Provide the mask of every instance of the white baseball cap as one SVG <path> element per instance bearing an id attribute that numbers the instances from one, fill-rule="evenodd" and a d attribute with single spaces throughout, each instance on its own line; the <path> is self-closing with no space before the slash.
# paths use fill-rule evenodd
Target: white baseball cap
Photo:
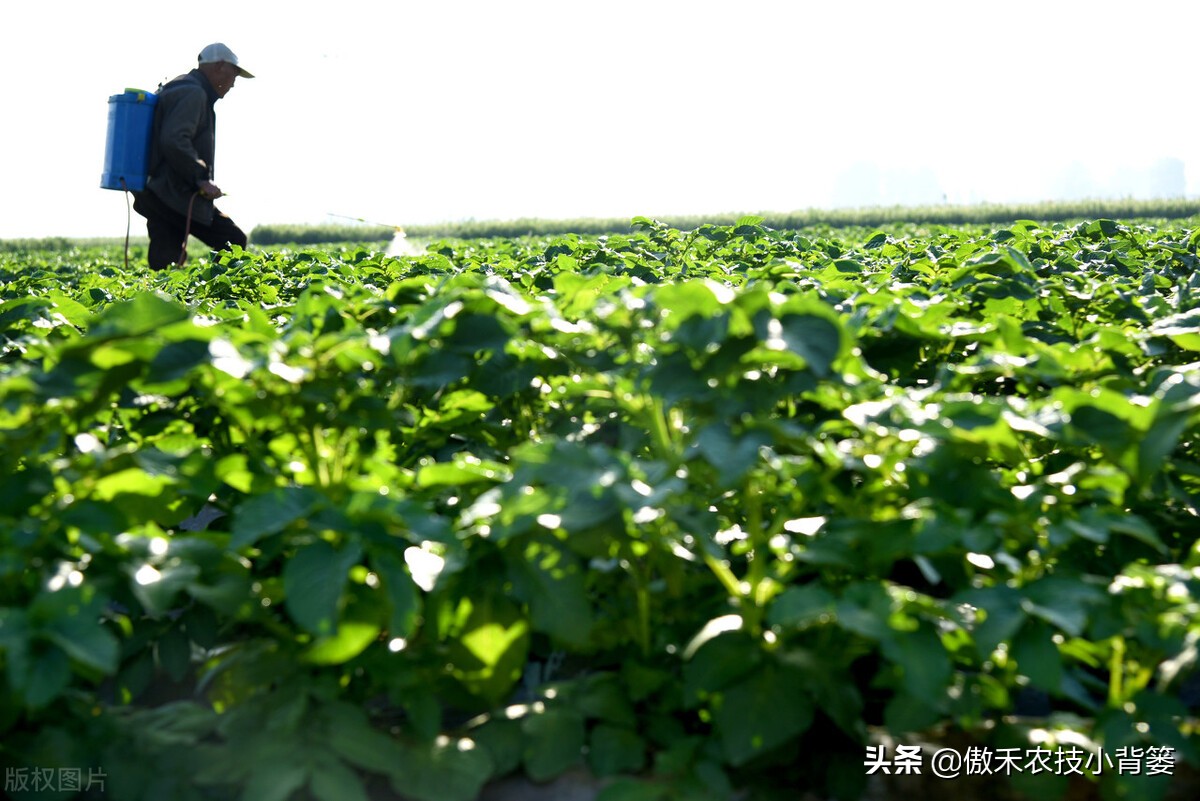
<path id="1" fill-rule="evenodd" d="M 198 63 L 202 64 L 226 62 L 236 67 L 240 77 L 249 78 L 254 78 L 254 75 L 238 65 L 238 58 L 229 47 L 221 43 L 214 43 L 203 48 L 198 57 Z"/>

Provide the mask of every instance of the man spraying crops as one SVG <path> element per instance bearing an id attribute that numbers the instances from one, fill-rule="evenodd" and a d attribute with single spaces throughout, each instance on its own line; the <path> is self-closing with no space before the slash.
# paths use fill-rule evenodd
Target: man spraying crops
<path id="1" fill-rule="evenodd" d="M 216 208 L 213 202 L 224 194 L 214 182 L 213 164 L 215 148 L 215 103 L 229 92 L 238 77 L 249 78 L 255 77 L 239 65 L 237 56 L 225 44 L 213 43 L 199 52 L 197 68 L 170 81 L 159 90 L 153 123 L 148 177 L 145 190 L 135 194 L 134 209 L 146 219 L 150 242 L 148 258 L 151 269 L 161 270 L 173 263 L 185 263 L 188 236 L 193 235 L 215 250 L 247 246 L 247 236 L 231 219 Z"/>

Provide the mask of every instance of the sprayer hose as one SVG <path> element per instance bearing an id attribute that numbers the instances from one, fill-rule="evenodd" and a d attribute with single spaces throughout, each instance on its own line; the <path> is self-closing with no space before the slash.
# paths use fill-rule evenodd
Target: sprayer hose
<path id="1" fill-rule="evenodd" d="M 185 223 L 185 230 L 181 246 L 179 266 L 185 265 L 187 261 L 187 246 L 190 235 L 190 228 L 195 198 L 201 193 L 199 189 L 190 197 Z M 125 271 L 129 271 L 129 248 L 131 224 L 131 200 L 132 194 L 123 178 L 120 178 L 121 186 L 126 195 L 127 203 L 127 226 L 125 238 L 124 259 Z"/>
<path id="2" fill-rule="evenodd" d="M 123 177 L 119 178 L 121 186 L 125 193 L 127 201 L 127 226 L 125 238 L 124 259 L 125 271 L 128 272 L 129 268 L 129 245 L 131 226 L 131 193 Z"/>
<path id="3" fill-rule="evenodd" d="M 185 228 L 179 262 L 179 266 L 186 265 L 188 255 L 187 248 L 192 218 L 194 201 L 201 192 L 199 189 L 192 194 L 189 200 L 188 209 L 185 222 Z"/>

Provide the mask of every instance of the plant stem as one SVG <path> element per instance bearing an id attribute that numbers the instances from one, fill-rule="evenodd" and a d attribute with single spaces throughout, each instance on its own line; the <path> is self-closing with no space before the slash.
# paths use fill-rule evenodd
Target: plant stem
<path id="1" fill-rule="evenodd" d="M 1123 684 L 1124 658 L 1126 650 L 1124 637 L 1118 635 L 1112 639 L 1112 653 L 1110 659 L 1110 674 L 1108 703 L 1111 708 L 1119 708 L 1124 701 Z"/>

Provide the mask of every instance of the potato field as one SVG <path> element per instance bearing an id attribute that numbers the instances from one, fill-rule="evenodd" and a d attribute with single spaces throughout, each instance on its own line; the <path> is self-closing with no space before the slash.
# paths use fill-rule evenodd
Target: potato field
<path id="1" fill-rule="evenodd" d="M 1168 799 L 1199 762 L 1197 716 L 1200 709 L 1200 232 L 1190 220 L 775 230 L 750 217 L 683 230 L 638 217 L 631 233 L 431 241 L 425 255 L 393 259 L 362 245 L 220 253 L 159 274 L 112 248 L 0 250 L 0 769 L 11 799 L 472 801 L 506 775 L 543 783 L 579 771 L 595 778 L 599 801 L 856 798 L 915 758 L 928 775 L 934 763 L 896 744 L 933 743 L 992 760 L 986 773 L 1014 798 Z M 1052 771 L 1029 769 L 1044 749 Z"/>

